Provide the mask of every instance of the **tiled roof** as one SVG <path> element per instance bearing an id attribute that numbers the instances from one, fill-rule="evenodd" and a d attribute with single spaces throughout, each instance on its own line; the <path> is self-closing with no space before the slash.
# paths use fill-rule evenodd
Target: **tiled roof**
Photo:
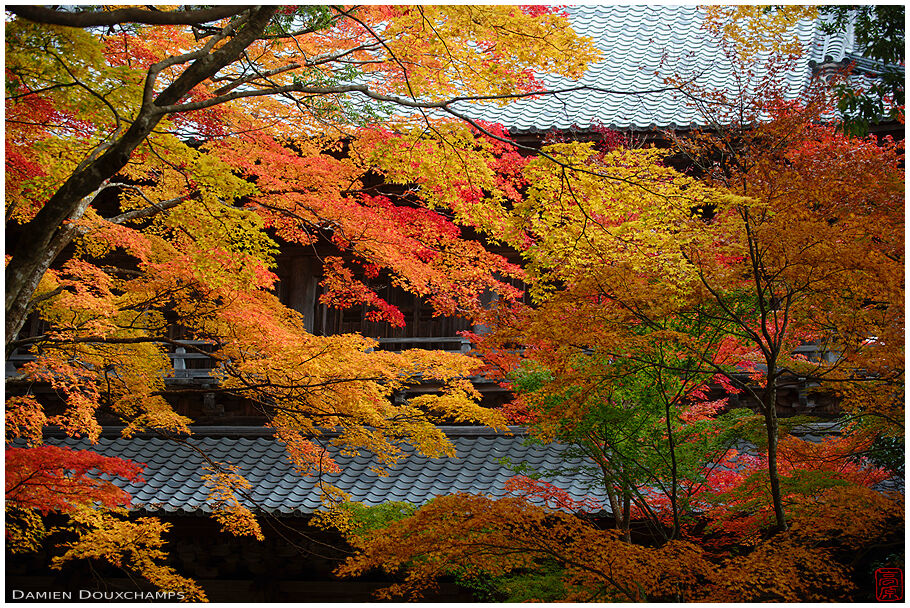
<path id="1" fill-rule="evenodd" d="M 219 463 L 235 465 L 252 486 L 249 499 L 242 501 L 255 511 L 276 515 L 299 516 L 311 514 L 321 505 L 318 477 L 298 474 L 286 456 L 283 445 L 274 439 L 270 429 L 242 427 L 204 427 L 197 430 L 198 435 L 187 439 L 102 437 L 94 447 L 85 441 L 68 438 L 46 438 L 47 443 L 97 451 L 103 455 L 128 459 L 145 465 L 144 483 L 128 484 L 119 479 L 114 481 L 133 496 L 133 509 L 155 513 L 189 514 L 211 512 L 213 506 L 207 502 L 208 489 L 201 478 L 208 463 L 203 455 Z M 546 445 L 531 444 L 521 427 L 511 427 L 512 435 L 476 427 L 441 427 L 456 447 L 457 457 L 433 459 L 414 454 L 413 448 L 405 447 L 406 457 L 381 477 L 370 469 L 378 464 L 370 455 L 342 456 L 334 446 L 328 448 L 342 470 L 341 474 L 324 474 L 322 480 L 349 493 L 352 500 L 369 505 L 392 501 L 404 501 L 420 505 L 439 495 L 463 492 L 501 497 L 505 495 L 504 483 L 516 473 L 506 465 L 525 465 L 533 470 L 550 471 L 569 468 L 580 463 L 564 457 L 567 446 L 555 443 Z M 576 501 L 594 498 L 609 513 L 607 499 L 582 472 L 548 479 Z M 819 441 L 826 435 L 840 432 L 838 423 L 815 423 L 801 426 L 793 432 L 807 441 Z M 895 479 L 879 484 L 881 490 L 903 491 L 903 479 Z M 740 445 L 740 452 L 753 453 L 755 446 Z"/>
<path id="2" fill-rule="evenodd" d="M 888 70 L 892 70 L 903 74 L 905 70 L 903 65 L 886 65 L 879 61 L 867 58 L 857 53 L 846 53 L 841 62 L 854 64 L 854 74 L 868 75 L 873 76 L 879 75 Z"/>
<path id="3" fill-rule="evenodd" d="M 207 499 L 208 490 L 201 478 L 207 465 L 202 453 L 220 463 L 236 465 L 252 485 L 251 500 L 244 503 L 255 510 L 278 515 L 303 515 L 311 513 L 320 506 L 320 493 L 315 476 L 303 476 L 297 473 L 285 454 L 283 445 L 270 436 L 221 436 L 217 437 L 194 437 L 179 441 L 157 438 L 101 438 L 94 447 L 85 441 L 68 438 L 47 438 L 48 443 L 79 449 L 90 449 L 107 456 L 123 458 L 146 464 L 143 484 L 127 484 L 116 480 L 133 498 L 133 508 L 145 511 L 181 514 L 212 511 Z M 442 427 L 457 449 L 457 457 L 432 459 L 414 454 L 412 448 L 404 448 L 408 456 L 388 469 L 388 476 L 380 477 L 370 469 L 378 462 L 366 453 L 355 457 L 339 455 L 336 448 L 327 448 L 342 470 L 341 474 L 323 474 L 323 480 L 349 493 L 352 500 L 374 505 L 389 501 L 405 501 L 420 505 L 439 495 L 464 492 L 501 497 L 505 495 L 504 482 L 516 474 L 502 463 L 506 458 L 514 465 L 525 464 L 536 470 L 550 470 L 569 465 L 560 457 L 567 447 L 558 444 L 530 445 L 519 429 L 512 435 L 498 434 L 488 430 L 471 427 Z M 591 494 L 578 476 L 557 478 L 551 481 L 579 502 Z"/>
<path id="4" fill-rule="evenodd" d="M 717 38 L 701 28 L 704 13 L 697 6 L 576 6 L 565 9 L 577 33 L 591 37 L 602 52 L 602 60 L 590 66 L 581 81 L 558 78 L 543 78 L 549 90 L 563 89 L 581 85 L 617 92 L 655 91 L 666 87 L 664 77 L 677 75 L 694 81 L 697 85 L 724 90 L 733 90 L 736 84 L 733 72 Z M 657 128 L 685 129 L 706 124 L 699 112 L 677 91 L 662 91 L 636 95 L 580 90 L 541 98 L 516 101 L 499 108 L 491 104 L 461 105 L 456 108 L 473 117 L 504 125 L 514 133 L 533 133 L 554 129 L 567 130 L 576 125 L 583 129 L 595 125 L 621 129 L 645 130 Z M 793 30 L 808 53 L 797 69 L 785 74 L 786 90 L 794 96 L 804 90 L 811 78 L 810 59 L 821 63 L 827 55 L 839 62 L 852 48 L 852 43 L 844 36 L 827 36 L 820 32 L 814 22 L 802 21 Z"/>

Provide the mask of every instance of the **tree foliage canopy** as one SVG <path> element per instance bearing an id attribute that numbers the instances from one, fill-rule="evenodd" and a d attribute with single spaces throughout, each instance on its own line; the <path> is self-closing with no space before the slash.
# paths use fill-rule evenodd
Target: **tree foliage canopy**
<path id="1" fill-rule="evenodd" d="M 164 523 L 125 514 L 129 498 L 102 475 L 138 480 L 142 465 L 41 444 L 46 425 L 97 442 L 99 412 L 122 423 L 124 433 L 188 434 L 191 421 L 172 408 L 176 387 L 168 349 L 184 346 L 214 361 L 215 391 L 245 400 L 261 410 L 301 474 L 338 471 L 317 437 L 330 426 L 346 454 L 367 449 L 384 465 L 398 461 L 405 441 L 427 456 L 453 455 L 453 447 L 434 423 L 442 419 L 501 427 L 510 419 L 531 425 L 536 439 L 576 443 L 607 492 L 617 530 L 606 532 L 563 511 L 574 505 L 540 479 L 516 478 L 508 485 L 515 495 L 546 499 L 552 508 L 533 507 L 524 499 L 450 495 L 417 509 L 396 504 L 379 513 L 347 505 L 318 518 L 345 533 L 360 552 L 342 570 L 351 575 L 379 566 L 407 574 L 393 592 L 420 594 L 442 575 L 501 580 L 543 572 L 569 600 L 843 600 L 855 592 L 843 548 L 865 555 L 873 542 L 890 543 L 899 503 L 867 489 L 885 474 L 860 462 L 874 443 L 903 436 L 903 148 L 894 142 L 850 137 L 826 122 L 832 111 L 821 93 L 790 102 L 774 91 L 774 68 L 762 88 L 734 101 L 705 90 L 684 93 L 728 112 L 717 129 L 674 141 L 690 170 L 678 171 L 663 150 L 601 142 L 548 142 L 535 157 L 521 156 L 500 126 L 465 119 L 465 104 L 547 94 L 534 74 L 549 73 L 577 79 L 598 53 L 557 10 L 539 7 L 455 6 L 120 8 L 9 7 L 6 28 L 6 348 L 35 354 L 7 386 L 7 534 L 15 550 L 32 550 L 51 533 L 69 535 L 55 566 L 81 558 L 105 560 L 195 600 L 205 598 L 200 588 L 162 564 Z M 479 359 L 435 351 L 387 352 L 360 334 L 316 335 L 276 295 L 275 259 L 280 246 L 310 247 L 322 257 L 321 303 L 334 308 L 363 307 L 369 320 L 401 327 L 405 315 L 371 286 L 376 278 L 430 302 L 437 315 L 460 316 L 495 330 L 474 340 L 517 390 L 517 400 L 503 411 L 480 408 L 469 378 L 484 365 Z M 777 416 L 778 396 L 796 381 L 836 394 L 852 423 L 843 439 L 808 448 L 788 438 Z M 205 474 L 216 519 L 230 532 L 262 538 L 262 528 L 239 498 L 250 485 L 235 469 L 215 462 Z M 813 9 L 746 9 L 724 34 L 750 51 L 790 51 L 781 32 Z M 654 548 L 629 542 L 636 516 L 661 532 Z M 717 414 L 730 404 L 716 389 L 754 405 L 762 418 Z M 469 233 L 519 251 L 524 268 L 492 253 Z M 440 390 L 399 404 L 392 394 L 431 381 Z M 860 10 L 859 28 L 872 32 L 894 15 Z M 762 453 L 737 460 L 732 441 L 749 438 Z M 47 529 L 39 516 L 49 510 L 68 516 L 66 527 Z M 33 386 L 48 385 L 64 405 L 53 412 Z M 742 34 L 771 19 L 771 43 Z M 826 357 L 810 360 L 796 351 L 813 342 Z M 893 61 L 891 50 L 869 43 L 872 58 Z M 515 279 L 526 282 L 533 305 L 521 304 Z M 30 314 L 40 320 L 37 336 L 23 330 Z M 866 516 L 838 526 L 861 503 Z M 191 345 L 166 337 L 177 326 Z M 495 294 L 496 307 L 483 307 L 483 295 Z"/>
<path id="2" fill-rule="evenodd" d="M 904 122 L 905 88 L 905 8 L 900 5 L 859 5 L 779 6 L 717 6 L 708 8 L 709 28 L 722 33 L 741 55 L 752 56 L 759 52 L 771 50 L 800 54 L 805 51 L 793 35 L 792 27 L 802 19 L 817 20 L 821 31 L 827 34 L 852 38 L 858 55 L 870 61 L 871 65 L 857 65 L 858 61 L 852 61 L 833 88 L 837 98 L 842 130 L 855 135 L 866 135 L 872 126 L 891 121 Z"/>
<path id="3" fill-rule="evenodd" d="M 523 253 L 533 305 L 502 306 L 490 313 L 495 332 L 478 338 L 481 348 L 519 394 L 506 414 L 532 427 L 538 438 L 577 444 L 599 476 L 618 530 L 606 532 L 563 512 L 578 508 L 541 481 L 520 480 L 509 487 L 525 498 L 545 499 L 550 511 L 520 501 L 460 495 L 434 501 L 411 516 L 357 540 L 360 551 L 340 572 L 351 574 L 386 564 L 406 577 L 391 594 L 419 593 L 442 573 L 480 577 L 506 595 L 523 572 L 558 581 L 561 600 L 788 601 L 855 597 L 855 565 L 879 549 L 900 547 L 902 498 L 868 489 L 891 474 L 861 459 L 880 436 L 903 437 L 904 174 L 902 144 L 852 137 L 826 122 L 832 107 L 820 89 L 799 100 L 787 101 L 770 86 L 734 100 L 703 90 L 704 105 L 734 107 L 737 120 L 674 141 L 691 166 L 685 174 L 666 164 L 666 150 L 614 148 L 589 142 L 554 143 L 526 165 L 527 195 L 504 216 L 499 236 Z M 849 419 L 842 437 L 814 444 L 787 435 L 788 425 L 777 418 L 783 392 L 808 381 L 813 394 L 835 394 Z M 628 522 L 635 514 L 670 532 L 653 548 L 629 542 Z M 760 415 L 757 427 L 749 417 L 717 418 L 727 400 L 709 397 L 711 386 L 754 406 Z M 755 453 L 737 453 L 718 433 L 738 431 Z M 799 353 L 814 343 L 816 356 Z"/>
<path id="4" fill-rule="evenodd" d="M 500 172 L 520 161 L 514 151 L 457 118 L 456 102 L 510 98 L 540 90 L 533 73 L 550 72 L 577 78 L 596 54 L 590 42 L 575 35 L 565 17 L 549 9 L 496 6 L 383 7 L 233 7 L 170 9 L 92 7 L 10 7 L 6 28 L 6 227 L 6 350 L 29 349 L 37 358 L 23 367 L 7 406 L 8 438 L 30 442 L 7 453 L 33 484 L 46 477 L 56 493 L 74 492 L 67 504 L 110 508 L 127 500 L 111 484 L 84 477 L 85 469 L 118 474 L 105 460 L 81 464 L 92 453 L 49 453 L 40 436 L 48 423 L 95 442 L 99 436 L 98 411 L 121 421 L 126 438 L 138 432 L 188 433 L 190 420 L 175 413 L 168 398 L 174 393 L 168 327 L 180 326 L 184 337 L 212 347 L 187 347 L 214 360 L 219 383 L 213 390 L 247 399 L 263 411 L 301 472 L 335 467 L 320 445 L 307 439 L 326 427 L 340 428 L 339 445 L 372 451 L 386 464 L 400 457 L 399 441 L 407 441 L 429 456 L 450 454 L 453 448 L 433 423 L 439 417 L 502 426 L 500 414 L 477 406 L 469 377 L 478 363 L 458 354 L 428 351 L 383 352 L 361 335 L 318 336 L 305 331 L 303 316 L 281 304 L 273 292 L 275 257 L 280 244 L 335 247 L 324 259 L 321 303 L 340 308 L 365 305 L 370 319 L 402 326 L 402 313 L 367 286 L 380 273 L 396 286 L 431 301 L 436 313 L 474 318 L 487 289 L 508 300 L 519 293 L 506 281 L 520 270 L 462 235 L 460 225 L 482 225 L 490 214 L 518 196 L 513 183 Z M 257 524 L 236 497 L 247 481 L 227 468 L 208 474 L 217 519 L 235 532 L 259 535 Z M 119 549 L 100 550 L 122 525 L 116 515 L 83 516 L 83 541 L 63 558 L 88 555 L 121 564 Z M 7 488 L 7 502 L 23 511 L 63 508 L 49 497 L 37 502 L 22 484 Z M 441 393 L 396 405 L 392 393 L 417 382 L 439 382 Z M 66 404 L 53 415 L 28 387 L 46 381 Z M 131 563 L 165 588 L 173 582 L 154 573 L 154 542 Z M 373 188 L 380 177 L 390 184 L 420 184 L 420 193 L 387 194 Z M 30 313 L 42 320 L 39 336 L 21 331 Z"/>

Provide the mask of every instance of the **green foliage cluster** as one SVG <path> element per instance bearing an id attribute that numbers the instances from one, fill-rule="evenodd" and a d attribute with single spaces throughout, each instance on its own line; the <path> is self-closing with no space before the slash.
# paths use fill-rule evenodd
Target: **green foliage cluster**
<path id="1" fill-rule="evenodd" d="M 393 523 L 411 516 L 416 512 L 417 508 L 414 504 L 402 501 L 392 501 L 374 505 L 367 505 L 358 502 L 348 501 L 338 505 L 338 509 L 346 513 L 350 524 L 348 534 L 353 537 L 364 537 Z"/>
<path id="2" fill-rule="evenodd" d="M 522 602 L 553 602 L 560 601 L 568 595 L 567 584 L 564 579 L 565 569 L 554 560 L 540 559 L 536 569 L 522 572 L 502 575 L 493 575 L 486 571 L 454 566 L 452 572 L 457 584 L 470 590 L 477 601 L 513 603 Z"/>
<path id="3" fill-rule="evenodd" d="M 839 97 L 838 108 L 844 119 L 843 127 L 846 132 L 855 135 L 866 135 L 871 126 L 887 120 L 902 120 L 905 97 L 905 7 L 901 5 L 835 5 L 819 7 L 819 14 L 830 19 L 821 26 L 827 33 L 832 34 L 852 27 L 857 45 L 865 57 L 880 63 L 878 77 L 863 88 L 858 88 L 848 83 L 837 85 L 836 90 Z"/>

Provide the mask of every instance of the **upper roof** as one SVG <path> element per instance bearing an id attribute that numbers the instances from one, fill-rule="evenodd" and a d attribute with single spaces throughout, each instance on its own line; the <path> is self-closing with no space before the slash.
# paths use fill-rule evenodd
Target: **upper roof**
<path id="1" fill-rule="evenodd" d="M 704 11 L 695 6 L 574 6 L 565 9 L 577 33 L 591 37 L 602 53 L 602 60 L 590 66 L 582 80 L 574 81 L 560 77 L 546 77 L 542 79 L 550 91 L 585 85 L 602 91 L 580 90 L 512 102 L 502 107 L 489 104 L 456 107 L 470 116 L 506 126 L 514 135 L 599 126 L 620 129 L 647 130 L 664 128 L 683 129 L 706 125 L 698 110 L 678 91 L 666 89 L 665 77 L 678 76 L 693 80 L 696 85 L 724 90 L 733 90 L 737 82 L 733 69 L 720 44 L 720 39 L 702 28 Z M 815 22 L 803 20 L 795 26 L 794 33 L 808 53 L 795 68 L 784 75 L 787 93 L 795 97 L 807 87 L 813 75 L 809 62 L 841 61 L 854 45 L 849 35 L 829 36 L 822 33 Z"/>

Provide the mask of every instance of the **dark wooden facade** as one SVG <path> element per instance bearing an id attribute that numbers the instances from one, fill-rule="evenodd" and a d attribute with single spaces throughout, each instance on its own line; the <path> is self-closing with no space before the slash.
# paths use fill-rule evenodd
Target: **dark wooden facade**
<path id="1" fill-rule="evenodd" d="M 366 319 L 367 307 L 362 305 L 342 310 L 321 304 L 320 297 L 323 293 L 320 283 L 323 273 L 321 260 L 314 250 L 309 251 L 300 247 L 289 247 L 284 249 L 278 260 L 277 274 L 279 279 L 277 293 L 282 303 L 301 313 L 307 330 L 317 335 L 333 335 L 347 333 L 355 333 L 374 338 L 391 340 L 388 344 L 408 344 L 407 338 L 427 339 L 432 338 L 457 338 L 462 331 L 474 329 L 469 320 L 461 318 L 437 316 L 428 302 L 395 286 L 387 279 L 381 278 L 367 282 L 377 295 L 400 310 L 404 316 L 405 326 L 399 328 L 385 322 L 376 322 Z M 458 341 L 439 341 L 422 347 L 449 350 L 462 350 Z M 398 346 L 389 349 L 398 350 L 404 347 Z"/>
<path id="2" fill-rule="evenodd" d="M 352 579 L 340 579 L 332 573 L 353 551 L 339 535 L 322 531 L 309 525 L 309 518 L 262 516 L 264 538 L 261 542 L 249 537 L 236 537 L 219 531 L 220 525 L 211 518 L 201 515 L 159 516 L 173 527 L 166 537 L 168 541 L 168 564 L 182 575 L 193 578 L 205 591 L 210 602 L 275 602 L 376 602 L 375 592 L 397 581 L 379 572 Z M 91 593 L 96 593 L 95 602 L 116 602 L 116 592 L 154 592 L 155 588 L 143 580 L 115 567 L 96 561 L 76 561 L 56 571 L 48 567 L 51 554 L 45 551 L 31 554 L 19 555 L 6 554 L 6 601 L 34 603 L 26 593 L 58 592 L 60 599 L 48 598 L 48 602 L 69 603 L 79 601 L 80 593 L 92 602 Z M 437 591 L 429 593 L 424 601 L 439 602 L 468 602 L 474 599 L 469 590 L 444 580 Z"/>

